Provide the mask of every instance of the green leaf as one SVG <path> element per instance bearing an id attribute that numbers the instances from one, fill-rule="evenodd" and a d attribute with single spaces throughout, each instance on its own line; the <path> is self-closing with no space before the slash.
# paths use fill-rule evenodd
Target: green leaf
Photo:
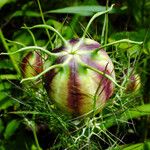
<path id="1" fill-rule="evenodd" d="M 2 110 L 6 109 L 14 104 L 14 101 L 11 99 L 10 99 L 8 95 L 9 95 L 10 91 L 10 90 L 12 86 L 9 82 L 4 82 L 4 80 L 1 84 L 0 82 L 0 110 L 4 109 Z M 0 76 L 1 78 L 1 74 Z"/>
<path id="2" fill-rule="evenodd" d="M 143 143 L 139 143 L 135 144 L 132 144 L 119 146 L 119 148 L 112 149 L 115 150 L 121 150 L 119 149 L 126 150 L 144 150 L 143 147 Z"/>
<path id="3" fill-rule="evenodd" d="M 82 16 L 90 16 L 97 12 L 101 12 L 106 10 L 106 7 L 104 6 L 90 5 L 91 6 L 85 5 L 87 6 L 76 6 L 63 8 L 54 10 L 52 10 L 45 12 L 45 14 L 50 13 L 61 13 L 74 14 L 78 14 Z M 117 11 L 118 10 L 114 9 L 109 13 L 113 13 Z"/>
<path id="4" fill-rule="evenodd" d="M 13 17 L 23 16 L 34 17 L 41 17 L 40 13 L 33 11 L 27 10 L 25 11 L 19 10 L 15 12 L 11 15 L 11 19 Z"/>
<path id="5" fill-rule="evenodd" d="M 51 20 L 49 20 L 45 23 L 54 27 L 54 28 L 60 32 L 63 36 L 64 37 L 68 38 L 69 36 L 70 38 L 73 33 L 72 30 L 69 26 L 61 25 L 63 24 L 55 20 L 49 19 Z"/>
<path id="6" fill-rule="evenodd" d="M 134 41 L 138 41 L 140 42 L 144 41 L 143 47 L 143 51 L 146 53 L 150 53 L 149 47 L 150 43 L 150 34 L 147 34 L 150 32 L 146 29 L 141 29 L 137 31 L 128 32 L 124 31 L 125 32 L 118 32 L 111 35 L 108 40 L 110 43 L 115 41 L 120 40 L 126 38 L 124 39 L 129 39 Z M 117 48 L 122 50 L 123 49 L 128 50 L 128 51 L 131 57 L 132 56 L 134 55 L 132 54 L 138 53 L 140 52 L 141 46 L 128 43 L 121 43 L 117 44 L 114 44 L 118 47 Z"/>
<path id="7" fill-rule="evenodd" d="M 0 92 L 3 91 L 4 91 L 11 88 L 11 84 L 7 82 L 2 82 L 4 83 L 0 83 Z"/>
<path id="8" fill-rule="evenodd" d="M 5 60 L 0 60 L 0 69 L 6 69 L 13 70 L 14 68 L 10 59 L 3 59 Z"/>
<path id="9" fill-rule="evenodd" d="M 14 101 L 5 95 L 3 95 L 3 99 L 1 96 L 0 105 L 0 110 L 4 110 L 13 105 L 14 103 Z"/>
<path id="10" fill-rule="evenodd" d="M 138 106 L 134 108 L 126 110 L 126 111 L 120 114 L 120 112 L 114 116 L 111 116 L 106 119 L 104 124 L 101 126 L 105 126 L 103 127 L 108 128 L 116 124 L 118 124 L 118 121 L 116 120 L 122 120 L 123 122 L 128 120 L 131 119 L 137 118 L 142 116 L 149 115 L 150 115 L 150 104 L 146 104 L 144 105 Z M 121 124 L 121 121 L 120 122 Z"/>
<path id="11" fill-rule="evenodd" d="M 15 0 L 0 0 L 0 8 L 1 8 L 8 3 L 15 2 L 17 1 Z"/>
<path id="12" fill-rule="evenodd" d="M 116 148 L 112 149 L 113 150 L 150 150 L 150 141 L 146 141 L 143 143 L 129 144 L 117 146 Z"/>
<path id="13" fill-rule="evenodd" d="M 150 150 L 150 141 L 145 141 L 144 144 L 144 150 Z"/>
<path id="14" fill-rule="evenodd" d="M 0 150 L 7 150 L 3 147 L 5 146 L 0 146 Z"/>
<path id="15" fill-rule="evenodd" d="M 20 122 L 16 120 L 11 120 L 13 121 L 10 121 L 6 127 L 4 134 L 5 139 L 9 139 L 15 132 L 19 126 Z"/>

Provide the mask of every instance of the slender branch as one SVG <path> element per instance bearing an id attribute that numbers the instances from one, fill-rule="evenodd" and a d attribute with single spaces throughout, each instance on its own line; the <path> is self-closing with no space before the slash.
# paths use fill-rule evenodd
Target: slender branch
<path id="1" fill-rule="evenodd" d="M 94 20 L 95 18 L 99 17 L 99 16 L 109 12 L 111 11 L 114 5 L 114 3 L 108 10 L 101 12 L 96 13 L 90 20 L 87 26 L 86 27 L 81 39 L 80 40 L 76 45 L 77 46 L 75 46 L 77 50 L 78 48 L 83 41 L 91 24 Z"/>
<path id="2" fill-rule="evenodd" d="M 57 56 L 61 53 L 52 53 L 45 49 L 41 47 L 37 46 L 29 46 L 22 48 L 14 52 L 6 53 L 1 53 L 0 55 L 12 55 L 23 51 L 30 50 L 34 50 L 37 49 L 35 50 L 40 50 L 51 56 Z"/>
<path id="3" fill-rule="evenodd" d="M 42 150 L 40 147 L 37 136 L 36 131 L 36 127 L 35 122 L 31 121 L 29 121 L 26 117 L 24 120 L 27 124 L 32 130 L 35 142 L 36 146 L 37 146 L 37 150 Z"/>
<path id="4" fill-rule="evenodd" d="M 27 46 L 25 44 L 15 41 L 14 41 L 8 39 L 4 39 L 7 41 L 10 43 L 12 43 L 23 47 Z"/>
<path id="5" fill-rule="evenodd" d="M 65 65 L 63 64 L 58 64 L 51 66 L 36 76 L 22 79 L 21 82 L 21 83 L 27 81 L 32 80 L 36 80 L 49 71 L 55 68 L 61 68 Z"/>
<path id="6" fill-rule="evenodd" d="M 14 80 L 19 79 L 19 76 L 18 75 L 8 74 L 2 74 L 1 76 L 0 74 L 0 79 L 3 80 Z"/>
<path id="7" fill-rule="evenodd" d="M 23 28 L 27 29 L 27 30 L 31 36 L 33 40 L 34 45 L 37 46 L 35 38 L 32 32 L 31 33 L 31 29 L 30 31 L 29 29 L 26 25 L 25 23 L 24 25 L 25 27 Z"/>
<path id="8" fill-rule="evenodd" d="M 105 40 L 104 39 L 105 30 L 106 24 L 106 18 L 105 16 L 104 21 L 102 30 L 101 37 L 101 44 L 103 45 Z"/>
<path id="9" fill-rule="evenodd" d="M 114 84 L 120 88 L 125 89 L 125 88 L 121 86 L 116 82 L 114 78 L 113 78 L 109 75 L 104 72 L 101 71 L 97 69 L 86 64 L 83 64 L 85 67 L 98 73 L 102 75 L 112 81 Z"/>
<path id="10" fill-rule="evenodd" d="M 42 9 L 40 2 L 40 0 L 37 0 L 37 1 L 39 8 L 42 20 L 43 24 L 47 25 L 46 24 L 45 20 Z M 53 48 L 53 46 L 50 35 L 48 31 L 48 29 L 46 29 L 46 31 L 49 41 L 51 45 L 52 50 Z"/>
<path id="11" fill-rule="evenodd" d="M 83 34 L 82 39 L 84 39 L 87 32 L 91 24 L 95 18 L 99 17 L 99 16 L 107 13 L 111 11 L 114 5 L 114 3 L 108 10 L 101 12 L 96 13 L 90 20 L 86 28 L 85 29 L 84 33 Z"/>
<path id="12" fill-rule="evenodd" d="M 0 30 L 0 38 L 5 49 L 9 54 L 10 50 L 6 42 L 5 38 L 1 29 Z M 15 57 L 11 56 L 9 56 L 12 62 L 14 67 L 16 70 L 19 76 L 21 74 L 20 70 L 16 61 Z"/>
<path id="13" fill-rule="evenodd" d="M 105 19 L 106 23 L 105 26 L 106 24 L 105 29 L 105 37 L 104 44 L 107 44 L 108 34 L 108 20 L 109 22 L 108 17 L 108 13 L 105 14 L 106 21 Z M 107 0 L 106 5 L 106 10 L 108 10 L 108 6 L 109 0 Z"/>
<path id="14" fill-rule="evenodd" d="M 36 25 L 32 27 L 28 27 L 29 29 L 38 28 L 45 28 L 55 32 L 61 39 L 64 43 L 66 45 L 70 44 L 66 41 L 68 40 L 65 40 L 61 34 L 54 28 L 52 26 L 48 25 L 38 24 L 40 25 Z"/>
<path id="15" fill-rule="evenodd" d="M 105 47 L 109 46 L 120 43 L 127 43 L 136 44 L 140 45 L 144 43 L 143 42 L 131 41 L 133 40 L 125 39 L 121 39 L 123 40 L 119 40 L 111 43 L 106 44 L 95 50 L 95 52 L 97 52 L 101 49 Z"/>

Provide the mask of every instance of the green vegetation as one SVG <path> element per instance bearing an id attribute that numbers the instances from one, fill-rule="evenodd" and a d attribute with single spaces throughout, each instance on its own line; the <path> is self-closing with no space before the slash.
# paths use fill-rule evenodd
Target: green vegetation
<path id="1" fill-rule="evenodd" d="M 101 149 L 116 150 L 128 150 L 132 149 L 137 150 L 146 150 L 150 149 L 150 69 L 149 65 L 150 57 L 150 26 L 149 24 L 150 16 L 149 12 L 150 8 L 150 2 L 147 0 L 127 0 L 123 1 L 114 0 L 110 1 L 86 0 L 79 1 L 55 0 L 57 1 L 47 0 L 40 1 L 38 0 L 31 1 L 23 0 L 1 0 L 0 3 L 0 92 L 0 150 L 59 150 L 63 149 L 72 150 L 97 150 Z M 48 95 L 44 87 L 44 75 L 46 71 L 36 76 L 28 78 L 23 78 L 21 66 L 22 59 L 30 52 L 40 52 L 43 61 L 46 61 L 45 68 L 49 67 L 54 58 L 49 56 L 55 56 L 52 49 L 60 47 L 63 43 L 67 44 L 66 40 L 85 37 L 92 39 L 101 43 L 101 48 L 105 49 L 114 64 L 114 70 L 116 74 L 116 81 L 107 75 L 107 76 L 116 86 L 113 94 L 102 111 L 97 114 L 73 117 L 58 109 Z M 135 74 L 138 76 L 138 82 L 131 81 Z M 128 87 L 129 83 L 134 83 L 133 87 L 128 91 Z M 97 69 L 87 66 L 92 70 L 101 73 Z M 60 65 L 52 65 L 55 67 L 60 67 Z M 40 82 L 36 82 L 38 78 Z"/>

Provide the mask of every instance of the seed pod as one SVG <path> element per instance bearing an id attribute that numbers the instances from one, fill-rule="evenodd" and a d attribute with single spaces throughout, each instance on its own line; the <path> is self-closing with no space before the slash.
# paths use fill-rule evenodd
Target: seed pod
<path id="1" fill-rule="evenodd" d="M 129 78 L 127 82 L 126 91 L 127 93 L 134 92 L 138 91 L 139 90 L 141 86 L 141 82 L 139 74 L 136 73 L 133 68 L 130 68 L 129 71 Z"/>
<path id="2" fill-rule="evenodd" d="M 21 63 L 21 68 L 22 74 L 24 78 L 32 77 L 37 75 L 43 71 L 43 62 L 42 57 L 40 53 L 40 52 L 35 51 L 33 52 L 29 52 L 23 59 Z"/>
<path id="3" fill-rule="evenodd" d="M 66 112 L 76 115 L 82 115 L 91 111 L 96 110 L 97 113 L 103 108 L 106 102 L 110 97 L 113 93 L 114 89 L 114 85 L 111 80 L 105 77 L 105 75 L 100 74 L 92 69 L 88 68 L 87 65 L 110 76 L 115 79 L 114 67 L 111 60 L 105 51 L 101 49 L 97 52 L 93 51 L 100 48 L 100 44 L 94 40 L 88 39 L 84 39 L 81 43 L 81 39 L 74 39 L 69 41 L 69 45 L 72 47 L 64 46 L 57 49 L 53 50 L 53 52 L 65 52 L 64 56 L 59 56 L 56 60 L 54 64 L 64 64 L 62 68 L 56 68 L 51 70 L 45 74 L 45 86 L 50 97 L 58 106 Z"/>

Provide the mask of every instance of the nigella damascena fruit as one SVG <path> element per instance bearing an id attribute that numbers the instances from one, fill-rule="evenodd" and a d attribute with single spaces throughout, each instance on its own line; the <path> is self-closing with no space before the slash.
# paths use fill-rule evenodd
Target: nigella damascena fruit
<path id="1" fill-rule="evenodd" d="M 22 74 L 24 78 L 32 77 L 37 75 L 43 71 L 43 60 L 41 55 L 40 52 L 36 51 L 32 51 L 34 52 L 29 52 L 22 60 L 21 64 L 21 68 Z"/>
<path id="2" fill-rule="evenodd" d="M 58 64 L 65 64 L 60 68 L 55 68 L 51 70 L 45 74 L 45 86 L 50 97 L 57 105 L 58 107 L 62 109 L 66 112 L 77 115 L 83 115 L 93 111 L 94 109 L 96 113 L 101 111 L 107 101 L 113 93 L 114 89 L 114 83 L 104 75 L 97 72 L 94 69 L 96 69 L 110 76 L 115 80 L 115 75 L 114 68 L 113 64 L 110 58 L 107 54 L 105 50 L 101 49 L 99 43 L 93 40 L 85 38 L 81 42 L 81 39 L 73 39 L 68 42 L 69 46 L 65 46 L 52 50 L 56 53 L 64 52 L 64 55 L 59 56 L 55 61 L 53 65 Z M 85 66 L 91 66 L 92 70 Z M 97 52 L 93 51 L 96 49 L 100 49 Z"/>
<path id="3" fill-rule="evenodd" d="M 128 93 L 135 92 L 139 90 L 141 86 L 141 82 L 140 75 L 133 69 L 135 68 L 130 68 L 128 69 L 129 79 L 127 80 L 126 91 Z M 127 76 L 127 73 L 126 74 Z"/>

